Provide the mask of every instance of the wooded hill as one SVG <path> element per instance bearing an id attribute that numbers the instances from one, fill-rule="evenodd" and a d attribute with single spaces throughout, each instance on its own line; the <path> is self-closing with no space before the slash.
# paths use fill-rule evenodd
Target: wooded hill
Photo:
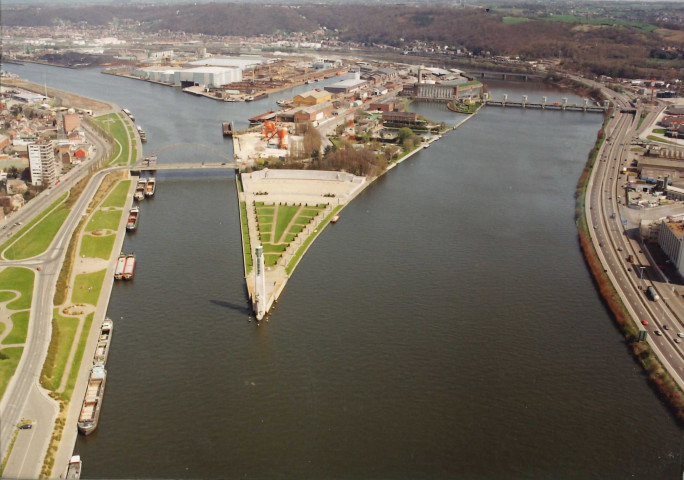
<path id="1" fill-rule="evenodd" d="M 523 59 L 561 57 L 568 68 L 618 77 L 647 77 L 657 70 L 660 76 L 677 76 L 679 68 L 684 67 L 682 59 L 683 45 L 664 40 L 657 29 L 622 24 L 582 23 L 570 21 L 549 21 L 543 18 L 527 18 L 517 21 L 493 11 L 444 7 L 416 7 L 397 5 L 366 6 L 358 5 L 266 5 L 214 4 L 155 6 L 96 6 L 72 8 L 2 8 L 2 23 L 6 26 L 32 26 L 87 22 L 89 26 L 106 25 L 116 18 L 123 23 L 128 19 L 140 22 L 140 30 L 148 33 L 163 30 L 222 36 L 288 35 L 295 32 L 310 33 L 325 28 L 329 38 L 366 44 L 382 44 L 399 47 L 418 41 L 453 47 L 463 47 L 477 55 L 488 52 L 492 55 L 519 56 Z M 668 55 L 660 55 L 667 48 Z"/>

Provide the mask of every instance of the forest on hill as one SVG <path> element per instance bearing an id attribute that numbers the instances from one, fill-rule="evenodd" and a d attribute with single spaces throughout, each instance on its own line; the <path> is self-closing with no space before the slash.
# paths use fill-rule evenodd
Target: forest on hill
<path id="1" fill-rule="evenodd" d="M 679 69 L 684 67 L 684 43 L 675 41 L 678 36 L 665 37 L 658 25 L 640 25 L 634 22 L 606 21 L 585 21 L 567 17 L 511 17 L 510 13 L 478 8 L 420 7 L 401 5 L 379 5 L 367 6 L 355 4 L 315 5 L 268 5 L 221 3 L 187 5 L 108 6 L 60 7 L 15 7 L 2 9 L 2 23 L 6 26 L 27 26 L 69 24 L 107 25 L 114 20 L 135 20 L 141 30 L 148 33 L 164 30 L 218 36 L 293 35 L 318 33 L 316 38 L 358 43 L 366 46 L 385 45 L 402 48 L 416 42 L 467 49 L 476 56 L 485 55 L 519 56 L 523 59 L 561 58 L 567 68 L 619 77 L 645 77 L 657 71 L 662 75 L 678 76 Z M 671 33 L 678 27 L 667 24 L 667 32 Z"/>

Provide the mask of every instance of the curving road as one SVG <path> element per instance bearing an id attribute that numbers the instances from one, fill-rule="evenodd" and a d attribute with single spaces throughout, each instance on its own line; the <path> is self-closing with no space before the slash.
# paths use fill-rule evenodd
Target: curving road
<path id="1" fill-rule="evenodd" d="M 111 170 L 103 170 L 94 175 L 46 252 L 30 259 L 18 261 L 0 261 L 0 266 L 22 266 L 33 269 L 35 276 L 33 298 L 25 347 L 18 367 L 0 403 L 0 451 L 4 459 L 14 434 L 18 431 L 17 439 L 3 474 L 3 478 L 38 478 L 49 443 L 58 409 L 58 405 L 39 384 L 39 378 L 50 341 L 53 301 L 57 278 L 61 269 L 69 242 L 89 203 L 104 177 Z M 92 170 L 100 167 L 106 144 L 91 131 L 91 138 L 97 149 L 95 159 L 74 169 L 63 182 L 42 194 L 42 198 L 35 199 L 13 217 L 13 221 L 27 222 L 36 216 L 59 196 Z M 23 419 L 30 419 L 34 425 L 31 430 L 17 430 L 17 423 Z"/>
<path id="2" fill-rule="evenodd" d="M 594 82 L 582 81 L 601 89 L 606 98 L 612 99 L 616 105 L 615 116 L 606 127 L 606 141 L 600 150 L 590 178 L 587 190 L 586 216 L 594 247 L 609 277 L 638 328 L 647 332 L 647 340 L 665 366 L 679 385 L 684 387 L 684 337 L 679 344 L 675 340 L 680 332 L 684 336 L 684 303 L 657 268 L 643 244 L 629 236 L 623 225 L 621 210 L 627 208 L 622 200 L 626 180 L 621 174 L 621 168 L 629 167 L 628 158 L 632 140 L 636 138 L 641 109 L 637 109 L 636 113 L 622 113 L 619 109 L 632 109 L 627 98 Z M 649 285 L 653 287 L 661 297 L 658 302 L 647 298 L 646 289 Z M 646 127 L 658 112 L 654 110 L 643 122 Z M 649 278 L 651 271 L 659 272 L 658 278 Z"/>

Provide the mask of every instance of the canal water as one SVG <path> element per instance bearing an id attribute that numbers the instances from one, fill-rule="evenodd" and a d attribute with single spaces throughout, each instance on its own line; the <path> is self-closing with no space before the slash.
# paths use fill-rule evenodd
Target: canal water
<path id="1" fill-rule="evenodd" d="M 143 201 L 138 232 L 127 237 L 124 248 L 138 256 L 135 280 L 114 286 L 108 313 L 117 325 L 109 358 L 107 389 L 97 432 L 77 442 L 85 478 L 283 478 L 636 479 L 679 478 L 682 464 L 683 433 L 649 386 L 598 297 L 579 250 L 573 218 L 575 185 L 602 120 L 597 114 L 489 108 L 376 181 L 344 210 L 340 222 L 325 229 L 298 267 L 269 320 L 259 327 L 251 320 L 243 282 L 239 222 L 233 176 L 225 173 L 160 173 L 156 197 Z M 6 65 L 8 70 L 35 81 L 128 106 L 151 138 L 145 152 L 175 143 L 194 143 L 231 150 L 220 134 L 220 121 L 231 120 L 243 126 L 246 118 L 275 106 L 273 97 L 249 104 L 225 104 L 184 94 L 175 89 L 100 74 L 34 65 Z M 492 91 L 552 101 L 575 97 L 534 84 L 492 84 Z M 412 105 L 421 114 L 454 125 L 460 118 L 437 104 Z M 202 160 L 205 151 L 184 146 L 159 162 Z"/>

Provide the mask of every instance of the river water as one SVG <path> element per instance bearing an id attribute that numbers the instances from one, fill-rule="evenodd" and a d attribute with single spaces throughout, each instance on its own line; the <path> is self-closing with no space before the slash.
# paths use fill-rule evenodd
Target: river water
<path id="1" fill-rule="evenodd" d="M 298 267 L 268 322 L 258 327 L 251 319 L 243 281 L 238 210 L 232 173 L 159 173 L 156 197 L 143 203 L 138 231 L 126 239 L 124 250 L 136 252 L 138 264 L 134 281 L 115 285 L 108 311 L 116 326 L 109 360 L 107 390 L 97 432 L 77 442 L 85 478 L 269 478 L 650 479 L 679 477 L 682 463 L 682 431 L 648 385 L 598 297 L 579 250 L 573 217 L 575 185 L 602 119 L 597 114 L 489 108 L 382 177 L 345 208 L 340 222 L 325 229 Z M 274 106 L 274 97 L 248 104 L 225 104 L 184 94 L 175 89 L 107 75 L 27 64 L 3 67 L 30 80 L 115 102 L 131 109 L 149 136 L 146 153 L 170 144 L 195 143 L 231 152 L 231 145 L 220 136 L 220 121 L 233 119 L 240 128 L 248 117 Z M 528 93 L 529 101 L 579 99 L 535 84 L 491 84 L 495 97 L 504 92 L 512 99 Z M 160 155 L 160 161 L 216 161 L 200 148 L 184 147 Z M 454 125 L 460 118 L 436 103 L 412 105 L 420 113 Z"/>

